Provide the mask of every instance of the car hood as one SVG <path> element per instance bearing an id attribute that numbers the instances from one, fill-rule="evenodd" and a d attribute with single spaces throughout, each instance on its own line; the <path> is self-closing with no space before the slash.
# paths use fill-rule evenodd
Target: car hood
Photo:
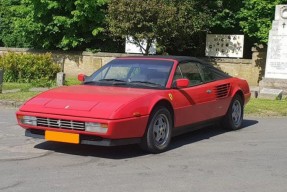
<path id="1" fill-rule="evenodd" d="M 146 96 L 157 92 L 159 90 L 149 89 L 140 89 L 120 87 L 91 86 L 88 85 L 81 85 L 77 86 L 66 86 L 49 90 L 40 94 L 26 102 L 25 104 L 21 106 L 20 111 L 25 112 L 29 112 L 51 114 L 56 114 L 66 116 L 72 116 L 94 118 L 104 119 L 127 118 L 133 116 L 130 114 L 125 114 L 124 116 L 114 115 L 118 110 L 123 108 L 126 105 L 134 101 Z M 135 106 L 135 108 L 144 107 L 148 107 L 148 102 L 143 102 L 139 104 L 144 106 Z M 144 113 L 148 113 L 144 109 Z"/>

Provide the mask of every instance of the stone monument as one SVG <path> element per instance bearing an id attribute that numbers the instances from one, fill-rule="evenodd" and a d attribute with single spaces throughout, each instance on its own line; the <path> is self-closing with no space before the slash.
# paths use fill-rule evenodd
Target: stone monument
<path id="1" fill-rule="evenodd" d="M 265 77 L 259 83 L 260 91 L 258 96 L 263 95 L 275 93 L 274 94 L 280 93 L 287 96 L 287 5 L 277 5 L 275 12 L 275 19 L 272 23 L 272 28 L 269 33 L 267 56 L 265 71 Z"/>

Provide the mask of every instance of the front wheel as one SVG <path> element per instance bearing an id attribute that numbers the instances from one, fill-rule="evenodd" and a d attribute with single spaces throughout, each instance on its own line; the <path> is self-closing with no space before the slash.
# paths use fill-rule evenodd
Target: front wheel
<path id="1" fill-rule="evenodd" d="M 228 129 L 229 130 L 236 130 L 240 128 L 241 128 L 243 120 L 243 102 L 242 98 L 238 95 L 236 95 L 232 100 L 232 101 L 229 107 L 228 111 L 223 120 L 223 124 L 224 128 Z"/>
<path id="2" fill-rule="evenodd" d="M 168 148 L 171 138 L 172 128 L 173 122 L 172 124 L 172 119 L 170 111 L 164 107 L 159 107 L 152 111 L 145 135 L 142 140 L 141 147 L 146 151 L 152 153 L 160 153 L 164 151 Z"/>

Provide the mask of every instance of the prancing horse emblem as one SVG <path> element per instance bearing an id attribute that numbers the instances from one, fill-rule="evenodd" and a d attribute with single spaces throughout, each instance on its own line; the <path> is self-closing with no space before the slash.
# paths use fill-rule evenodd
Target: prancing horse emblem
<path id="1" fill-rule="evenodd" d="M 171 101 L 173 100 L 173 95 L 170 93 L 168 94 Z"/>

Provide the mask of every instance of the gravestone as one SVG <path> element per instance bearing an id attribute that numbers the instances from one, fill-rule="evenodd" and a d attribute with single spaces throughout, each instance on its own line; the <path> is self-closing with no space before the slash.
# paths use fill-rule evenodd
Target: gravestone
<path id="1" fill-rule="evenodd" d="M 267 88 L 274 89 L 283 90 L 283 94 L 287 96 L 287 5 L 277 5 L 275 11 L 275 18 L 272 23 L 272 28 L 269 32 L 268 48 L 267 53 L 267 57 L 265 71 L 265 77 L 259 82 L 260 92 Z M 259 97 L 261 96 L 259 92 Z"/>

